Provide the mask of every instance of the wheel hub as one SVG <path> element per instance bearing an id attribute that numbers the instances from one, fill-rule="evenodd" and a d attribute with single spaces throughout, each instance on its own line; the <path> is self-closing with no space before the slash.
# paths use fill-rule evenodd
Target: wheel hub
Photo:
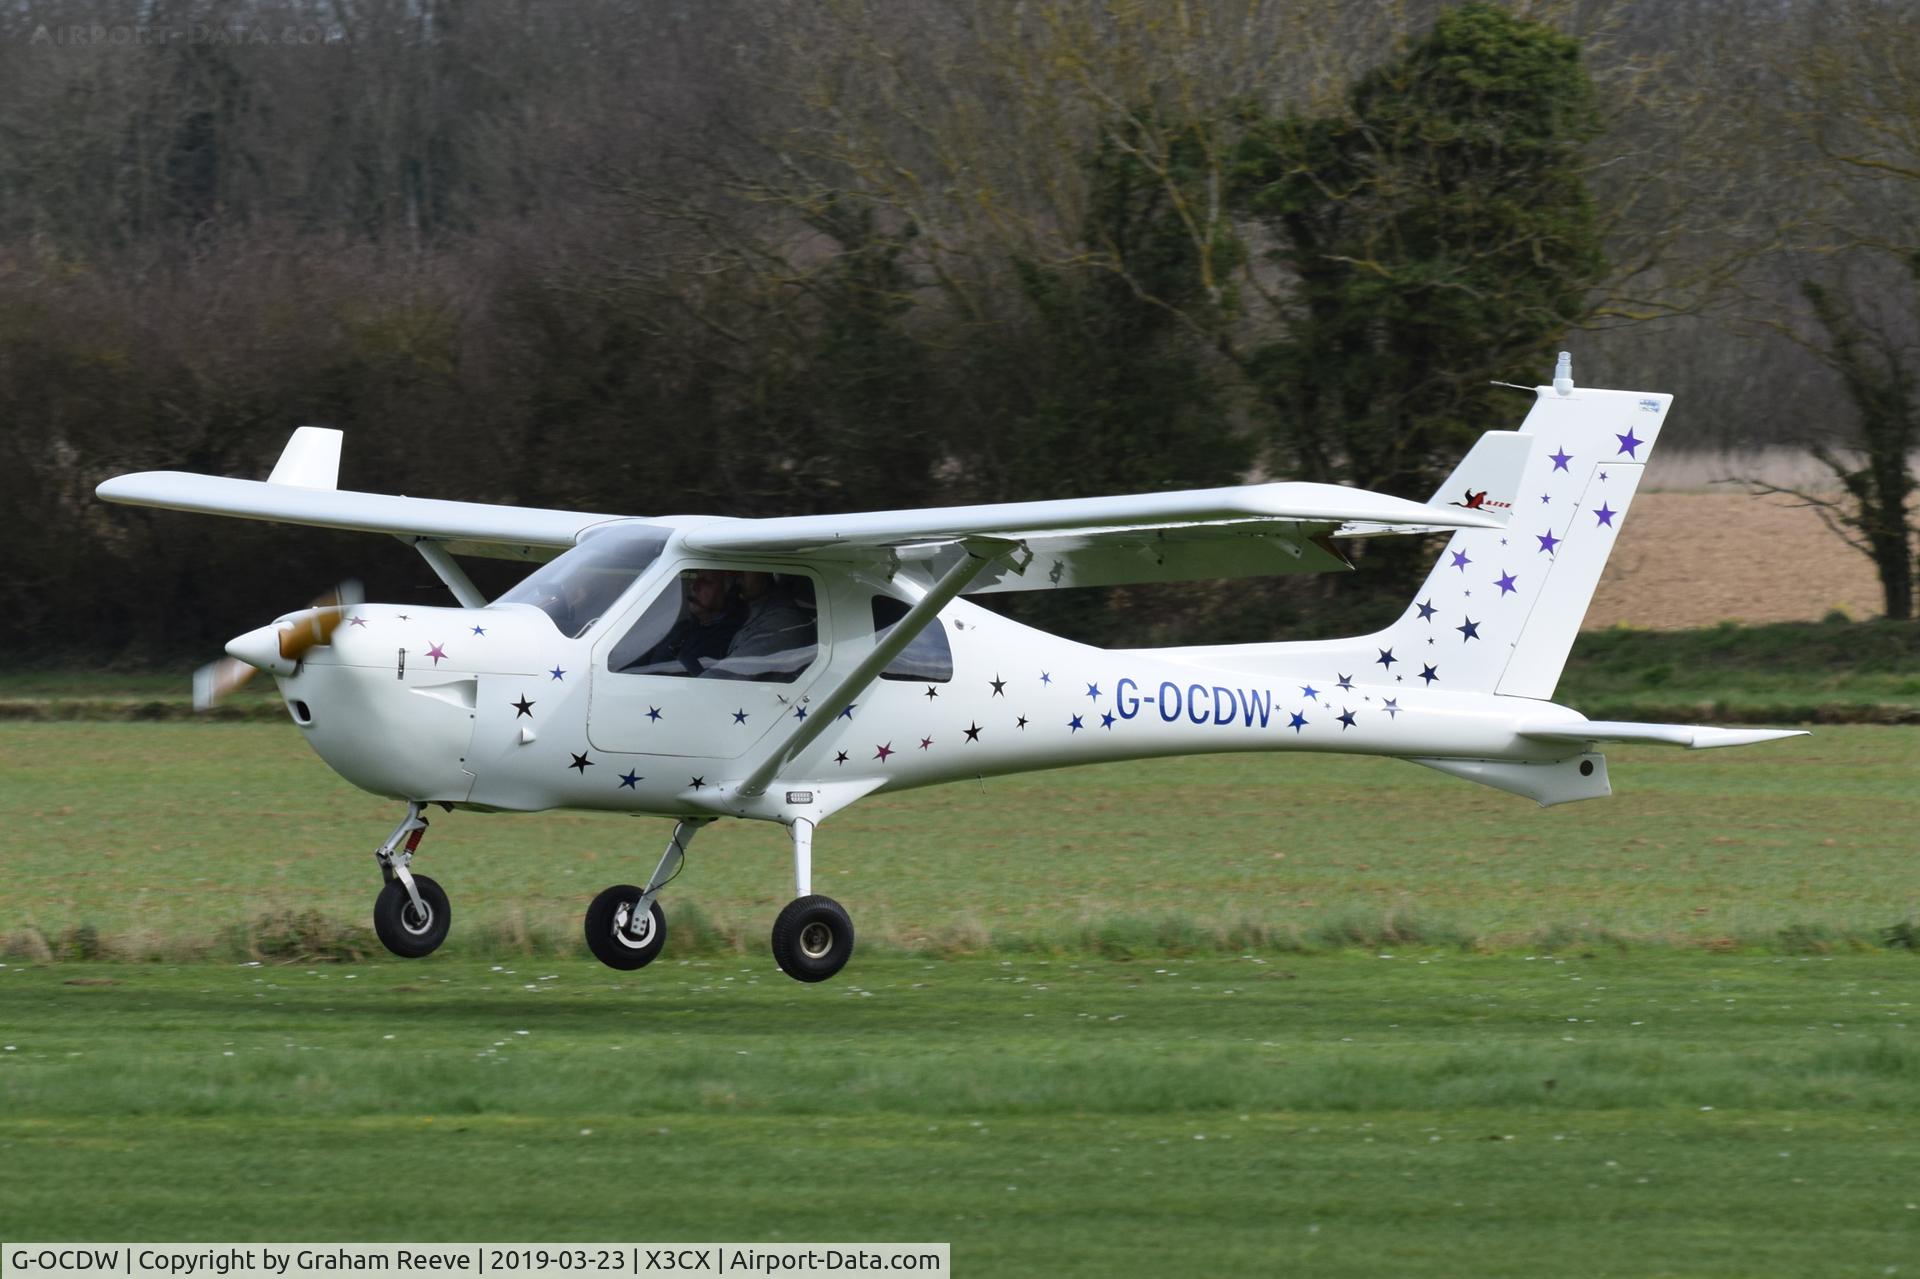
<path id="1" fill-rule="evenodd" d="M 833 948 L 834 936 L 832 928 L 824 922 L 815 921 L 808 924 L 800 931 L 799 944 L 802 953 L 809 959 L 819 960 L 827 956 Z"/>

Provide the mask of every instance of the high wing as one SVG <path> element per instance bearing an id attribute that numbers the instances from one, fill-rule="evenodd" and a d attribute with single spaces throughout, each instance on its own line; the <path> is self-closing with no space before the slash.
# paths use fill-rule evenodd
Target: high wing
<path id="1" fill-rule="evenodd" d="M 132 473 L 100 483 L 96 495 L 106 501 L 343 530 L 389 533 L 409 541 L 432 540 L 450 553 L 544 562 L 573 546 L 585 529 L 623 516 L 419 498 L 336 489 L 340 431 L 304 426 L 296 431 L 268 482 L 168 471 Z"/>
<path id="2" fill-rule="evenodd" d="M 751 520 L 687 516 L 659 521 L 681 527 L 688 551 L 720 557 L 774 557 L 904 566 L 938 577 L 978 554 L 987 540 L 1005 549 L 968 580 L 969 593 L 1345 570 L 1352 566 L 1333 537 L 1504 527 L 1506 515 L 1436 499 L 1425 504 L 1336 485 L 1283 482 L 1162 493 Z M 110 479 L 96 489 L 102 500 L 300 525 L 393 534 L 416 545 L 464 596 L 456 571 L 440 552 L 543 561 L 576 544 L 586 529 L 627 516 L 406 497 L 337 489 L 340 432 L 304 426 L 296 432 L 267 482 L 166 471 L 134 473 Z M 1476 474 L 1502 471 L 1527 442 L 1509 433 L 1490 433 L 1469 457 Z"/>
<path id="3" fill-rule="evenodd" d="M 965 594 L 1341 570 L 1352 566 L 1330 539 L 1376 528 L 1405 532 L 1504 527 L 1505 519 L 1489 512 L 1438 507 L 1356 489 L 1314 483 L 1269 483 L 1246 486 L 1119 496 L 848 514 L 718 521 L 689 528 L 683 543 L 694 552 L 719 556 L 775 556 L 830 560 L 920 562 L 939 575 L 966 556 L 965 539 L 989 538 L 1017 544 L 1016 549 L 973 579 Z"/>

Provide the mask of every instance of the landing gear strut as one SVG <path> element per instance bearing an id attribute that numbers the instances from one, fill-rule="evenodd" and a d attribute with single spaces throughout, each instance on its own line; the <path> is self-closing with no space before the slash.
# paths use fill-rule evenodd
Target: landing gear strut
<path id="1" fill-rule="evenodd" d="M 614 885 L 597 895 L 586 912 L 584 927 L 588 948 L 603 964 L 622 971 L 638 970 L 654 960 L 663 948 L 666 936 L 665 914 L 655 898 L 662 887 L 678 873 L 691 840 L 698 831 L 716 819 L 694 818 L 678 822 L 668 847 L 644 889 L 633 885 Z"/>
<path id="2" fill-rule="evenodd" d="M 374 855 L 385 881 L 374 905 L 374 925 L 377 936 L 390 952 L 405 958 L 421 958 L 433 952 L 444 942 L 452 921 L 448 896 L 433 878 L 411 873 L 410 862 L 428 826 L 419 803 L 409 802 L 407 814 Z"/>
<path id="3" fill-rule="evenodd" d="M 810 983 L 823 981 L 837 974 L 851 957 L 855 935 L 849 915 L 840 904 L 828 897 L 811 893 L 811 841 L 813 822 L 797 817 L 791 825 L 797 897 L 778 914 L 770 937 L 773 956 L 781 970 L 797 980 Z"/>

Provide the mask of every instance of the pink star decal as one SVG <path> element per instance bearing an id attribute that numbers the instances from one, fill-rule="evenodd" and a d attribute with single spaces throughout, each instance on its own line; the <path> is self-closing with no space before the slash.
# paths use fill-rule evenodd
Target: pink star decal
<path id="1" fill-rule="evenodd" d="M 436 667 L 440 660 L 444 659 L 448 656 L 444 653 L 442 645 L 438 643 L 433 643 L 430 648 L 427 655 L 432 658 Z"/>
<path id="2" fill-rule="evenodd" d="M 875 758 L 884 763 L 891 754 L 895 753 L 889 744 L 877 746 Z"/>
<path id="3" fill-rule="evenodd" d="M 350 625 L 364 627 L 367 625 L 366 619 L 358 616 L 354 616 L 347 619 Z"/>

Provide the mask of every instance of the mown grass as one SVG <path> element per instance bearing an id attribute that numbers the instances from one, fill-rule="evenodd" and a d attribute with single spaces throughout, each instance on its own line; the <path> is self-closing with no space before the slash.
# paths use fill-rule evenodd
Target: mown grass
<path id="1" fill-rule="evenodd" d="M 615 974 L 583 961 L 487 964 L 442 958 L 342 966 L 7 966 L 0 977 L 0 1237 L 105 1239 L 879 1239 L 952 1241 L 959 1274 L 1221 1274 L 1876 1274 L 1907 1262 L 1916 1224 L 1909 1119 L 1920 1099 L 1920 1047 L 1913 1035 L 1913 956 L 1769 958 L 1691 954 L 1486 956 L 1403 951 L 1277 959 L 1252 955 L 1180 961 L 880 957 L 836 985 L 799 987 L 759 957 L 667 960 L 640 974 Z"/>
<path id="2" fill-rule="evenodd" d="M 1880 945 L 1884 933 L 1920 917 L 1911 833 L 1920 823 L 1920 735 L 1903 728 L 1833 727 L 1804 738 L 1747 749 L 1695 753 L 1645 748 L 1611 753 L 1614 798 L 1548 810 L 1390 760 L 1282 755 L 1195 758 L 1052 772 L 873 799 L 827 822 L 815 842 L 815 884 L 851 909 L 865 952 L 1091 954 L 1282 952 L 1417 943 L 1488 949 L 1564 944 L 1774 949 L 1791 954 Z M 367 923 L 377 878 L 369 853 L 398 816 L 398 806 L 348 788 L 284 724 L 0 724 L 0 940 L 20 957 L 354 957 L 374 951 Z M 600 887 L 645 876 L 666 841 L 667 822 L 588 814 L 486 815 L 436 814 L 417 866 L 446 885 L 454 907 L 453 954 L 577 954 L 580 912 Z M 785 832 L 766 824 L 724 823 L 700 835 L 685 873 L 666 893 L 670 955 L 762 952 L 771 919 L 792 893 Z"/>

